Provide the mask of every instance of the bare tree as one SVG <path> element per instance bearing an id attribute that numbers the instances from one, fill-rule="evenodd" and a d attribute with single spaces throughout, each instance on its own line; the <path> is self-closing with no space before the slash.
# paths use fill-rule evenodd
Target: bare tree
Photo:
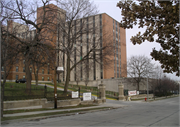
<path id="1" fill-rule="evenodd" d="M 174 81 L 169 78 L 165 76 L 163 77 L 162 77 L 158 85 L 157 84 L 158 91 L 159 92 L 155 94 L 156 96 L 156 94 L 160 96 L 166 96 L 167 98 L 167 96 L 172 94 L 171 91 L 172 91 L 174 86 L 176 86 L 176 85 L 175 81 Z"/>
<path id="2" fill-rule="evenodd" d="M 54 34 L 56 33 L 56 29 L 55 21 L 57 16 L 54 12 L 58 9 L 49 5 L 49 0 L 41 1 L 42 2 L 36 1 L 23 1 L 17 0 L 15 1 L 11 0 L 6 2 L 2 1 L 1 2 L 1 6 L 2 6 L 4 11 L 3 11 L 1 20 L 3 24 L 4 19 L 9 19 L 11 20 L 10 24 L 11 28 L 9 30 L 5 31 L 8 35 L 16 41 L 16 49 L 19 49 L 19 52 L 25 61 L 25 69 L 27 82 L 26 84 L 26 88 L 29 89 L 31 88 L 31 81 L 32 79 L 30 70 L 31 62 L 35 62 L 32 59 L 36 57 L 37 53 L 41 51 L 41 50 L 46 51 L 46 57 L 50 57 L 54 61 L 55 61 L 54 57 L 50 56 L 49 51 L 54 52 L 55 55 L 55 45 L 51 45 L 54 40 Z M 40 5 L 41 6 L 42 4 L 42 7 L 40 11 L 41 15 L 36 16 L 38 9 L 36 8 Z"/>
<path id="3" fill-rule="evenodd" d="M 93 60 L 97 63 L 101 64 L 110 61 L 107 56 L 109 56 L 113 53 L 111 51 L 112 44 L 110 39 L 109 41 L 109 35 L 103 32 L 103 46 L 101 42 L 102 38 L 98 31 L 101 29 L 96 23 L 95 25 L 95 20 L 87 23 L 88 18 L 86 17 L 92 16 L 97 14 L 97 8 L 93 3 L 88 0 L 57 0 L 57 6 L 50 4 L 50 0 L 34 1 L 23 1 L 17 0 L 15 1 L 1 2 L 3 7 L 6 11 L 2 14 L 2 19 L 8 18 L 14 21 L 19 22 L 19 24 L 16 24 L 16 27 L 12 27 L 12 31 L 6 31 L 10 36 L 16 40 L 17 44 L 17 48 L 19 49 L 25 60 L 25 69 L 27 82 L 26 84 L 26 88 L 29 89 L 31 88 L 31 79 L 30 64 L 34 56 L 36 56 L 40 49 L 51 52 L 51 57 L 47 51 L 46 54 L 53 62 L 54 71 L 57 65 L 56 57 L 57 59 L 57 51 L 63 53 L 65 57 L 66 64 L 65 68 L 66 76 L 66 80 L 64 90 L 66 94 L 68 86 L 70 77 L 70 72 L 79 64 L 84 61 L 88 59 Z M 29 39 L 25 38 L 33 29 L 35 33 Z M 82 47 L 85 45 L 88 45 L 88 51 L 82 51 Z M 82 59 L 74 61 L 74 55 Z M 85 38 L 88 34 L 88 44 Z M 61 34 L 57 40 L 57 34 Z M 38 52 L 34 52 L 36 47 L 37 51 Z M 43 6 L 39 9 L 38 6 Z M 24 36 L 18 36 L 20 35 L 26 35 Z M 35 16 L 37 12 L 37 17 Z"/>
<path id="4" fill-rule="evenodd" d="M 162 69 L 160 69 L 161 72 L 160 73 L 158 72 L 155 73 L 159 73 L 158 77 L 154 77 L 157 79 L 154 79 L 152 83 L 154 94 L 154 96 L 167 96 L 172 94 L 174 90 L 175 91 L 179 90 L 177 89 L 178 87 L 176 86 L 178 86 L 176 82 L 173 80 L 169 78 L 164 74 L 162 73 Z M 158 71 L 158 69 L 156 68 L 157 70 L 155 71 Z"/>
<path id="5" fill-rule="evenodd" d="M 127 66 L 127 72 L 128 76 L 130 76 L 131 77 L 133 82 L 136 82 L 137 88 L 138 91 L 139 89 L 140 82 L 142 81 L 143 77 L 144 78 L 151 75 L 153 72 L 154 65 L 151 63 L 151 59 L 149 59 L 149 58 L 145 56 L 140 55 L 138 56 L 132 56 L 128 59 Z"/>
<path id="6" fill-rule="evenodd" d="M 4 93 L 6 80 L 9 75 L 11 70 L 13 66 L 13 64 L 15 64 L 17 59 L 16 59 L 18 56 L 18 49 L 16 50 L 14 50 L 15 45 L 15 41 L 5 32 L 8 27 L 8 26 L 6 27 L 1 24 L 1 78 L 3 81 L 1 83 L 1 117 L 3 117 L 3 109 Z"/>
<path id="7" fill-rule="evenodd" d="M 84 71 L 84 76 L 83 80 L 85 84 L 85 85 L 87 89 L 87 86 L 90 80 L 90 78 L 89 78 L 92 73 L 91 74 L 92 70 L 92 65 L 94 64 L 90 63 L 89 63 L 88 59 L 87 61 L 84 61 L 83 64 L 83 71 L 84 69 L 83 73 Z"/>
<path id="8" fill-rule="evenodd" d="M 81 70 L 80 65 L 77 65 L 76 68 L 76 70 L 75 74 L 76 80 L 75 80 L 77 85 L 78 87 L 78 85 L 81 80 Z"/>
<path id="9" fill-rule="evenodd" d="M 150 82 L 151 89 L 153 90 L 153 95 L 155 98 L 155 93 L 156 91 L 161 89 L 162 86 L 160 85 L 162 85 L 161 82 L 162 77 L 166 75 L 164 74 L 162 68 L 161 67 L 157 65 L 158 66 L 155 66 L 153 74 L 152 72 L 153 77 L 152 75 L 152 80 L 148 81 Z"/>
<path id="10" fill-rule="evenodd" d="M 52 62 L 52 58 L 46 57 L 48 53 L 50 57 L 50 53 L 47 51 L 45 51 L 47 50 L 42 48 L 40 49 L 36 49 L 36 48 L 33 50 L 37 50 L 33 52 L 35 53 L 36 51 L 36 55 L 34 55 L 34 56 L 31 60 L 32 65 L 30 67 L 32 66 L 33 69 L 31 70 L 34 72 L 35 82 L 36 80 L 36 85 L 38 85 L 38 77 L 40 70 L 41 68 L 42 70 L 41 74 L 42 73 L 43 74 L 45 70 L 44 68 L 48 68 L 49 65 L 54 65 L 53 60 Z"/>
<path id="11" fill-rule="evenodd" d="M 110 49 L 109 53 L 104 51 L 104 50 L 108 50 L 112 45 L 109 39 L 104 39 L 104 42 L 102 46 L 100 42 L 101 41 L 101 37 L 99 34 L 100 28 L 98 24 L 95 24 L 95 20 L 93 20 L 93 15 L 97 15 L 97 9 L 95 5 L 91 2 L 88 0 L 61 0 L 63 1 L 58 1 L 57 4 L 60 8 L 64 10 L 64 11 L 60 12 L 65 15 L 65 17 L 61 16 L 60 15 L 58 21 L 60 22 L 59 27 L 60 30 L 63 35 L 62 39 L 59 39 L 59 42 L 60 46 L 59 51 L 63 53 L 65 57 L 66 78 L 65 81 L 64 93 L 66 93 L 68 87 L 70 76 L 71 71 L 75 69 L 76 68 L 78 64 L 80 64 L 84 61 L 88 60 L 93 61 L 93 60 L 97 63 L 103 64 L 101 62 L 102 58 L 103 59 L 103 63 L 104 65 L 106 60 L 107 62 L 108 57 L 105 57 L 112 54 Z M 82 50 L 82 48 L 88 46 L 87 50 Z M 108 38 L 108 35 L 103 34 L 103 36 Z M 91 18 L 87 17 L 91 16 Z M 88 37 L 88 41 L 87 43 L 87 39 Z"/>

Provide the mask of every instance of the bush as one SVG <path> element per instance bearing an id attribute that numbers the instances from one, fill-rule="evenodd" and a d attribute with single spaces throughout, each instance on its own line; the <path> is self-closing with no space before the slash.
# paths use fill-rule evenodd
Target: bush
<path id="1" fill-rule="evenodd" d="M 173 93 L 167 92 L 155 92 L 155 96 L 160 97 L 164 96 L 168 96 L 173 95 Z"/>

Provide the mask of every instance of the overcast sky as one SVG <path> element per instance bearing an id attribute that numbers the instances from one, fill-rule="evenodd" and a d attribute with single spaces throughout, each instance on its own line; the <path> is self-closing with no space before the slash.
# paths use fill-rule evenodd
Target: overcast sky
<path id="1" fill-rule="evenodd" d="M 126 43 L 127 59 L 131 56 L 134 55 L 144 55 L 150 58 L 153 58 L 150 55 L 150 53 L 154 47 L 155 48 L 158 50 L 161 48 L 159 44 L 154 42 L 145 42 L 140 45 L 133 45 L 130 41 L 131 36 L 137 35 L 136 34 L 140 31 L 144 31 L 143 29 L 139 29 L 136 27 L 132 28 L 134 29 L 126 29 Z M 117 7 L 116 6 L 119 0 L 94 0 L 94 2 L 97 6 L 99 11 L 99 13 L 106 13 L 110 16 L 116 20 L 120 22 L 122 18 L 121 14 L 121 10 Z M 169 77 L 175 80 L 180 80 L 180 78 L 176 76 L 174 75 L 176 74 L 167 74 L 168 76 Z M 158 61 L 154 61 L 153 59 L 153 63 L 160 65 Z"/>

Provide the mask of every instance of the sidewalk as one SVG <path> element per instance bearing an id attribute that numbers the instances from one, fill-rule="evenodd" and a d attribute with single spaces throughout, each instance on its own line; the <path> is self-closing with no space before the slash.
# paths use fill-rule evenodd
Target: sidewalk
<path id="1" fill-rule="evenodd" d="M 178 97 L 180 95 L 171 95 L 173 96 L 169 96 L 165 97 L 167 96 L 161 97 L 155 97 L 155 99 L 153 98 L 147 100 L 151 102 L 152 101 L 160 100 L 173 97 Z M 146 102 L 144 99 L 143 102 Z"/>
<path id="2" fill-rule="evenodd" d="M 117 108 L 126 107 L 126 105 L 114 104 L 106 103 L 102 103 L 104 104 L 101 104 L 97 106 L 87 107 L 79 108 L 65 109 L 50 110 L 44 111 L 40 111 L 26 112 L 22 113 L 8 114 L 4 114 L 4 117 L 8 117 L 21 116 L 33 115 L 45 113 L 47 113 L 59 112 L 68 111 L 79 110 L 90 109 L 104 107 L 108 107 Z"/>
<path id="3" fill-rule="evenodd" d="M 21 116 L 33 115 L 45 113 L 61 112 L 66 111 L 81 110 L 88 109 L 92 108 L 91 109 L 95 108 L 106 107 L 119 108 L 127 106 L 125 105 L 116 104 L 110 103 L 104 103 L 96 106 L 88 107 L 79 108 L 65 109 L 50 110 L 44 111 L 36 111 L 28 112 L 20 113 L 8 114 L 4 114 L 4 117 L 8 117 Z M 41 106 L 33 106 L 29 107 L 24 107 L 23 109 L 39 109 L 43 107 Z M 55 88 L 53 86 L 46 84 L 47 87 Z M 14 109 L 7 109 L 10 110 L 16 110 L 21 109 L 23 108 L 18 108 Z M 62 88 L 58 87 L 56 88 L 59 90 L 63 90 Z M 37 85 L 44 86 L 45 86 L 45 84 L 39 84 Z M 94 97 L 97 95 L 93 95 Z M 33 85 L 35 85 L 34 83 Z M 68 91 L 70 91 L 69 89 Z"/>

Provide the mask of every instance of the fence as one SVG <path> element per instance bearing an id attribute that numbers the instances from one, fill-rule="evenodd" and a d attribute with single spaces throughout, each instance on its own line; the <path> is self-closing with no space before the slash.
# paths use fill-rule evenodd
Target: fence
<path id="1" fill-rule="evenodd" d="M 43 88 L 34 88 L 30 89 L 22 88 L 15 88 L 11 89 L 9 88 L 5 88 L 4 93 L 4 101 L 19 100 L 34 99 L 47 98 L 47 100 L 54 100 L 54 90 L 50 90 L 45 87 Z M 69 92 L 67 95 L 63 95 L 63 91 L 61 91 L 57 90 L 57 98 L 58 100 L 71 99 L 71 95 Z"/>
<path id="2" fill-rule="evenodd" d="M 128 89 L 124 89 L 124 96 L 128 96 Z"/>
<path id="3" fill-rule="evenodd" d="M 147 94 L 147 90 L 139 90 L 139 94 Z M 153 90 L 149 90 L 149 94 L 153 94 Z"/>
<path id="4" fill-rule="evenodd" d="M 117 92 L 111 91 L 107 91 L 106 89 L 106 97 L 110 97 L 116 99 L 118 99 L 119 93 Z"/>

